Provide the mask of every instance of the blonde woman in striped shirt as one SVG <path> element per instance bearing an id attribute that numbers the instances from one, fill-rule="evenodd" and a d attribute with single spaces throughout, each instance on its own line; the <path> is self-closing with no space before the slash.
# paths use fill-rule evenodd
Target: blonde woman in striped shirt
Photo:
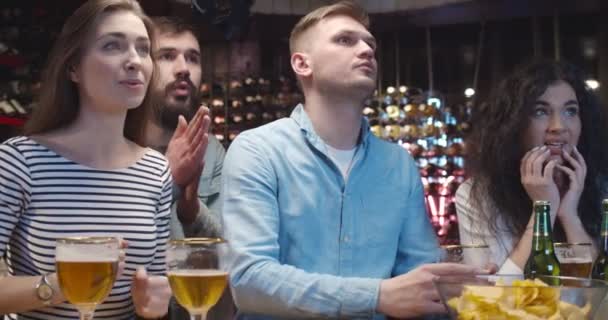
<path id="1" fill-rule="evenodd" d="M 0 256 L 8 262 L 10 276 L 0 279 L 0 314 L 9 314 L 8 319 L 79 319 L 76 309 L 65 301 L 57 284 L 54 255 L 56 239 L 68 236 L 120 236 L 128 242 L 122 274 L 117 279 L 109 296 L 95 311 L 95 317 L 113 319 L 131 319 L 135 313 L 145 318 L 160 317 L 166 313 L 171 292 L 165 274 L 164 254 L 169 232 L 169 217 L 171 201 L 171 177 L 166 160 L 161 154 L 143 146 L 144 126 L 147 122 L 149 89 L 154 77 L 154 69 L 150 51 L 152 44 L 152 25 L 135 0 L 90 0 L 83 4 L 66 22 L 50 55 L 38 107 L 27 125 L 24 136 L 12 138 L 0 145 Z M 41 298 L 36 289 L 42 281 L 47 281 L 53 290 L 51 298 Z"/>

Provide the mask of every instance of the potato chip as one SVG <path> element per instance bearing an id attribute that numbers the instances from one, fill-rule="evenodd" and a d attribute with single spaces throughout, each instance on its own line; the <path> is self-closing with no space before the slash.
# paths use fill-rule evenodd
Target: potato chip
<path id="1" fill-rule="evenodd" d="M 560 312 L 564 319 L 571 320 L 582 320 L 586 319 L 591 309 L 591 305 L 588 303 L 582 308 L 572 304 L 566 302 L 560 301 L 559 306 Z"/>
<path id="2" fill-rule="evenodd" d="M 556 313 L 556 309 L 546 305 L 531 305 L 523 308 L 524 311 L 530 314 L 543 318 L 547 318 L 555 314 Z"/>
<path id="3" fill-rule="evenodd" d="M 460 297 L 451 298 L 447 304 L 453 309 L 457 311 L 459 320 L 565 320 L 586 320 L 592 307 L 588 302 L 583 308 L 560 300 L 560 288 L 550 287 L 539 279 L 531 280 L 516 280 L 508 287 L 499 279 L 493 287 L 469 285 L 465 286 Z"/>

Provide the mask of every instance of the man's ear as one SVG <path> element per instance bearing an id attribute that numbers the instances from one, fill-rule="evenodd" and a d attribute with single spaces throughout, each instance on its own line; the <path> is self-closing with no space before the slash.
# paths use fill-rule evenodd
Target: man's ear
<path id="1" fill-rule="evenodd" d="M 291 64 L 292 68 L 297 76 L 305 77 L 309 77 L 312 73 L 312 65 L 308 55 L 304 53 L 298 52 L 294 52 L 291 57 Z"/>
<path id="2" fill-rule="evenodd" d="M 69 65 L 67 69 L 68 76 L 74 83 L 78 83 L 79 81 L 79 77 L 76 71 L 76 67 L 73 65 Z"/>

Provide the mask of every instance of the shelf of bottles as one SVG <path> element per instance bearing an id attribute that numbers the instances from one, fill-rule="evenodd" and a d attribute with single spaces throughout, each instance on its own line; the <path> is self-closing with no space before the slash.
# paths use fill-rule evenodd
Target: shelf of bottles
<path id="1" fill-rule="evenodd" d="M 433 226 L 442 244 L 458 244 L 458 231 L 455 204 L 455 191 L 464 180 L 464 136 L 470 129 L 469 120 L 471 101 L 466 101 L 461 105 L 450 107 L 445 104 L 445 99 L 436 93 L 432 95 L 419 89 L 402 86 L 398 88 L 390 87 L 381 95 L 377 94 L 367 102 L 363 112 L 368 117 L 373 134 L 385 140 L 397 143 L 411 154 L 419 167 L 424 188 L 426 207 Z"/>
<path id="2" fill-rule="evenodd" d="M 220 82 L 216 81 L 211 84 L 207 82 L 203 82 L 200 88 L 203 101 L 210 109 L 212 118 L 212 132 L 218 140 L 227 146 L 235 139 L 238 134 L 246 130 L 254 128 L 281 118 L 288 117 L 295 105 L 303 101 L 302 95 L 298 91 L 294 80 L 286 77 L 281 77 L 272 80 L 261 77 L 248 76 L 241 79 L 232 79 L 228 81 Z"/>
<path id="3" fill-rule="evenodd" d="M 25 122 L 29 112 L 17 99 L 8 99 L 4 98 L 0 98 L 0 125 L 18 126 L 16 127 L 22 126 Z"/>
<path id="4" fill-rule="evenodd" d="M 6 139 L 19 131 L 35 106 L 34 99 L 40 89 L 40 69 L 46 59 L 46 55 L 61 25 L 57 21 L 60 16 L 56 17 L 52 15 L 53 11 L 49 11 L 45 2 L 20 1 L 16 0 L 5 0 L 0 11 L 0 139 Z"/>

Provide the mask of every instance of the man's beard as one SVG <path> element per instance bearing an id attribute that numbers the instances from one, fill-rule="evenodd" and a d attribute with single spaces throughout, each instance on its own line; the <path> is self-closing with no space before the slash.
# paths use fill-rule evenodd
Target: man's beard
<path id="1" fill-rule="evenodd" d="M 160 124 L 162 128 L 173 131 L 177 128 L 178 118 L 182 114 L 188 122 L 193 118 L 197 111 L 200 103 L 200 96 L 198 91 L 190 79 L 179 79 L 166 86 L 164 91 L 160 92 L 162 103 L 157 106 L 156 118 L 158 123 Z M 190 95 L 187 97 L 181 97 L 184 99 L 166 99 L 174 88 L 177 82 L 181 82 L 182 81 L 186 81 L 190 89 Z"/>

